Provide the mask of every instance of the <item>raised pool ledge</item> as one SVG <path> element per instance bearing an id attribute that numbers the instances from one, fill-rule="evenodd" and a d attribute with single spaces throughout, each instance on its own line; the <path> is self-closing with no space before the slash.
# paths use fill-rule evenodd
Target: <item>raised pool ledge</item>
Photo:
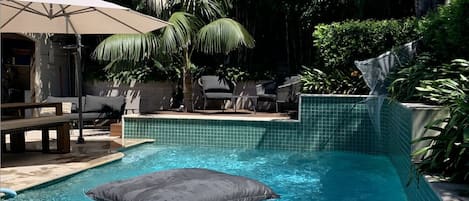
<path id="1" fill-rule="evenodd" d="M 124 115 L 123 118 L 126 119 L 130 118 L 145 119 L 151 119 L 155 118 L 166 119 L 188 119 L 209 120 L 232 121 L 280 121 L 297 122 L 298 120 L 291 119 L 288 117 L 279 117 L 281 116 L 274 117 L 270 117 L 240 116 L 235 116 L 227 114 L 228 115 L 218 115 L 202 114 L 204 115 L 198 114 L 188 114 L 180 115 L 176 113 L 177 114 L 146 114 L 142 115 L 138 114 L 132 114 Z"/>
<path id="2" fill-rule="evenodd" d="M 414 124 L 414 115 L 412 107 L 386 99 L 372 99 L 377 96 L 319 95 L 300 95 L 298 120 L 293 121 L 262 118 L 239 118 L 228 115 L 224 116 L 197 115 L 177 116 L 135 116 L 128 115 L 123 117 L 124 133 L 125 137 L 155 139 L 156 144 L 175 144 L 186 145 L 245 148 L 297 151 L 347 151 L 370 154 L 387 155 L 396 169 L 409 201 L 439 201 L 440 199 L 424 179 L 417 179 L 409 180 L 409 176 L 416 178 L 421 177 L 412 173 L 412 162 L 410 156 L 412 147 L 411 142 L 413 136 L 414 126 L 422 126 Z M 369 109 L 367 103 L 378 100 L 384 100 L 382 107 Z M 379 130 L 374 126 L 378 120 Z M 369 115 L 374 115 L 372 121 Z"/>

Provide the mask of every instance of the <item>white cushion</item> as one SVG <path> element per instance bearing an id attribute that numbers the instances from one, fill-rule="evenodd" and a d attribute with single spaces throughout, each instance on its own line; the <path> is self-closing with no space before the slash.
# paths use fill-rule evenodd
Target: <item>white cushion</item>
<path id="1" fill-rule="evenodd" d="M 78 107 L 78 101 L 79 103 L 78 97 L 60 97 L 48 96 L 46 100 L 46 102 L 51 103 L 57 102 L 55 103 L 64 102 L 70 102 L 72 103 L 71 108 L 71 110 L 72 112 L 76 112 Z M 82 108 L 84 108 L 85 102 L 85 97 L 82 97 Z"/>
<path id="2" fill-rule="evenodd" d="M 43 107 L 39 109 L 39 116 L 43 117 L 46 116 L 54 116 L 56 115 L 56 111 L 55 107 Z M 72 110 L 72 103 L 70 102 L 62 102 L 62 113 L 65 114 L 71 114 Z"/>

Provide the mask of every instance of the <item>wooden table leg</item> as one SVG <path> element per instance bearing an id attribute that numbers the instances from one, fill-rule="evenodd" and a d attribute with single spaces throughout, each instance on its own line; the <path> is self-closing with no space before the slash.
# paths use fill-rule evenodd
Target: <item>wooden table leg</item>
<path id="1" fill-rule="evenodd" d="M 25 150 L 25 133 L 22 131 L 18 131 L 10 133 L 10 143 L 11 151 L 17 153 L 26 151 Z"/>
<path id="2" fill-rule="evenodd" d="M 69 153 L 70 151 L 70 127 L 69 123 L 65 123 L 61 126 L 57 127 L 57 151 L 60 153 Z"/>
<path id="3" fill-rule="evenodd" d="M 6 146 L 6 138 L 5 134 L 1 134 L 1 140 L 0 138 L 1 144 L 1 152 L 3 152 L 3 153 L 7 151 Z"/>
<path id="4" fill-rule="evenodd" d="M 48 153 L 50 151 L 49 140 L 49 129 L 47 128 L 43 128 L 42 131 L 42 152 L 44 153 Z"/>

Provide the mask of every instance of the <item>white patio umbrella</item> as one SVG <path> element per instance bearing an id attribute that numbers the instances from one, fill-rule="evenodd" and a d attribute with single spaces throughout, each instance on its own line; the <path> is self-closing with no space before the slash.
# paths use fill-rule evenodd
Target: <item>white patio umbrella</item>
<path id="1" fill-rule="evenodd" d="M 48 33 L 75 34 L 77 37 L 77 49 L 80 62 L 81 58 L 81 39 L 80 34 L 137 34 L 146 33 L 166 26 L 168 23 L 153 17 L 145 15 L 124 7 L 115 4 L 100 0 L 0 0 L 0 33 Z M 79 119 L 79 132 L 78 143 L 84 143 L 83 132 L 82 106 L 81 69 L 77 75 L 78 83 L 78 93 L 79 103 L 78 107 Z M 82 68 L 81 64 L 76 67 Z"/>

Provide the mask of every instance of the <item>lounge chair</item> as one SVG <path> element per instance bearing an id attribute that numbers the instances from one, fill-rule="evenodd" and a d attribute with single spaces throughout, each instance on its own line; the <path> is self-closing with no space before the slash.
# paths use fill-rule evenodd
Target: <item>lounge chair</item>
<path id="1" fill-rule="evenodd" d="M 281 84 L 277 86 L 277 83 L 273 80 L 261 83 L 256 86 L 256 90 L 258 98 L 258 101 L 275 102 L 276 108 L 276 112 L 279 112 L 279 107 L 281 104 L 294 103 L 298 103 L 298 96 L 301 90 L 301 76 L 297 75 L 298 76 L 294 76 L 286 77 Z"/>
<path id="2" fill-rule="evenodd" d="M 203 108 L 205 111 L 207 104 L 207 100 L 221 100 L 225 101 L 227 100 L 231 100 L 233 101 L 234 96 L 233 92 L 234 92 L 235 83 L 227 80 L 218 76 L 209 75 L 207 76 L 202 76 L 202 77 L 198 79 L 198 84 L 201 85 L 204 104 Z M 222 109 L 224 110 L 224 106 Z"/>

